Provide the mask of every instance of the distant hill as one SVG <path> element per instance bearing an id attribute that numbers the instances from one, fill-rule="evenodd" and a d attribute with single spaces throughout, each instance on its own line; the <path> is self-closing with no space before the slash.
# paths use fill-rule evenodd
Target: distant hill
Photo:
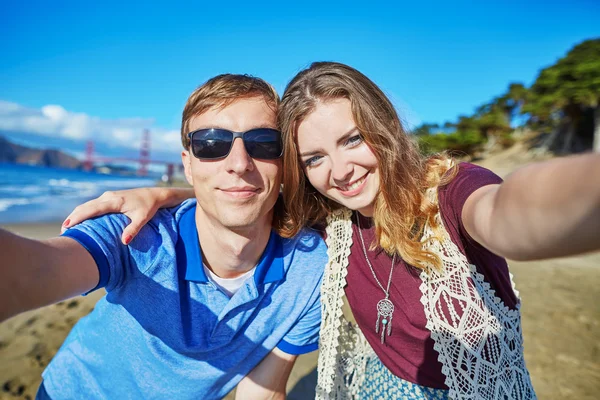
<path id="1" fill-rule="evenodd" d="M 34 165 L 40 166 L 66 168 L 76 169 L 81 168 L 82 163 L 76 158 L 56 149 L 38 149 L 27 147 L 12 143 L 2 136 L 0 136 L 0 162 Z"/>

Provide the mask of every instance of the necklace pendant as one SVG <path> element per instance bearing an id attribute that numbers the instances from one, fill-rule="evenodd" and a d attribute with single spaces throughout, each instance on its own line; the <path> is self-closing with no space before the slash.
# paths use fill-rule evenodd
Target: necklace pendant
<path id="1" fill-rule="evenodd" d="M 393 303 L 386 297 L 378 302 L 377 307 L 378 314 L 377 315 L 377 320 L 375 329 L 376 333 L 380 333 L 379 332 L 380 319 L 382 324 L 381 331 L 381 343 L 383 344 L 385 341 L 385 336 L 391 336 L 391 330 L 394 307 Z"/>
<path id="2" fill-rule="evenodd" d="M 380 300 L 377 305 L 377 319 L 375 328 L 375 332 L 379 333 L 379 329 L 380 319 L 382 324 L 381 333 L 381 343 L 384 344 L 386 335 L 391 336 L 391 328 L 394 309 L 394 306 L 391 300 L 389 300 L 390 286 L 392 278 L 396 256 L 395 253 L 392 258 L 391 267 L 387 285 L 385 289 L 378 278 L 368 257 L 367 252 L 361 230 L 360 219 L 357 214 L 358 233 L 360 240 L 364 256 L 375 281 L 385 294 L 385 298 Z"/>

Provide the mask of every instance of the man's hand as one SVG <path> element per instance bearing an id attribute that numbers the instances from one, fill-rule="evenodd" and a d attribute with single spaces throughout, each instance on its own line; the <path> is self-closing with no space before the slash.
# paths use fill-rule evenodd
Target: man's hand
<path id="1" fill-rule="evenodd" d="M 253 399 L 263 400 L 272 399 L 285 399 L 286 395 L 286 385 L 297 356 L 288 354 L 276 348 L 275 348 L 238 384 L 236 394 L 236 400 Z"/>

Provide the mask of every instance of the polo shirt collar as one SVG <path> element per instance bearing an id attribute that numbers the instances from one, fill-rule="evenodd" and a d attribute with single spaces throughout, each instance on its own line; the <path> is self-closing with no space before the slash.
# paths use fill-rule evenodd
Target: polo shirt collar
<path id="1" fill-rule="evenodd" d="M 178 270 L 184 275 L 186 280 L 201 283 L 208 283 L 208 278 L 205 273 L 202 262 L 202 255 L 196 225 L 195 217 L 196 207 L 194 206 L 183 213 L 178 223 L 178 239 L 176 247 Z M 285 274 L 284 269 L 282 239 L 272 230 L 266 247 L 258 262 L 254 275 L 254 280 L 256 285 L 279 281 L 283 279 Z"/>

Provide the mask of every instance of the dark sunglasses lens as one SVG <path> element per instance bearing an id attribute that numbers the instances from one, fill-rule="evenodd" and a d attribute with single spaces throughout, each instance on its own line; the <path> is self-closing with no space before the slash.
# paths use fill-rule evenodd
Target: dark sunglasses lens
<path id="1" fill-rule="evenodd" d="M 249 131 L 244 134 L 244 144 L 249 155 L 254 158 L 261 159 L 276 159 L 282 156 L 282 144 L 280 132 L 274 129 L 260 128 L 262 129 L 256 129 Z"/>
<path id="2" fill-rule="evenodd" d="M 233 134 L 229 131 L 218 129 L 199 130 L 193 134 L 191 142 L 192 151 L 195 157 L 205 159 L 213 159 L 225 157 L 229 152 L 232 144 Z"/>

